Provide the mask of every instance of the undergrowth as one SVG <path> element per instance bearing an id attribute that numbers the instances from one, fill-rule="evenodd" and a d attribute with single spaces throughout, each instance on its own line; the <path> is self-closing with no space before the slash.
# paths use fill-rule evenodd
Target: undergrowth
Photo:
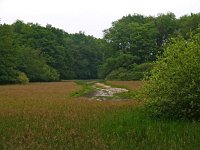
<path id="1" fill-rule="evenodd" d="M 93 92 L 94 91 L 96 90 L 91 86 L 97 81 L 89 81 L 91 82 L 87 81 L 89 82 L 82 80 L 76 80 L 75 83 L 81 86 L 82 86 L 80 90 L 78 91 L 73 92 L 71 93 L 71 97 L 79 97 L 84 96 L 88 94 Z"/>

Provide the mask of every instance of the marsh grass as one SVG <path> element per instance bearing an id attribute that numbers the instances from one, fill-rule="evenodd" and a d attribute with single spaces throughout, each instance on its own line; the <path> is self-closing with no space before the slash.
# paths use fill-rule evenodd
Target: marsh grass
<path id="1" fill-rule="evenodd" d="M 12 85 L 0 86 L 0 149 L 31 149 L 35 150 L 40 149 L 73 149 L 81 149 L 85 150 L 92 149 L 114 149 L 112 150 L 120 149 L 122 150 L 127 149 L 150 150 L 154 149 L 167 150 L 198 150 L 200 147 L 200 123 L 196 122 L 160 120 L 149 118 L 144 109 L 142 102 L 132 100 L 122 101 L 90 101 L 82 97 L 71 98 L 70 93 L 81 90 L 81 85 L 76 84 L 73 82 L 57 82 L 53 83 L 37 83 L 25 85 Z"/>
<path id="2" fill-rule="evenodd" d="M 136 99 L 138 98 L 138 94 L 136 88 L 137 90 L 140 84 L 136 81 L 134 82 L 135 86 L 134 88 L 130 87 L 125 84 L 121 84 L 120 86 L 120 83 L 124 83 L 119 81 L 117 82 L 118 84 L 116 84 L 116 83 L 112 81 L 98 80 L 88 80 L 90 81 L 84 80 L 78 80 L 74 82 L 76 83 L 82 87 L 79 91 L 76 91 L 72 93 L 71 94 L 72 97 L 86 97 L 91 98 L 97 89 L 97 88 L 102 89 L 103 87 L 99 85 L 95 85 L 94 87 L 94 84 L 98 82 L 98 83 L 102 83 L 106 85 L 108 85 L 112 87 L 119 88 L 127 89 L 130 91 L 126 92 L 118 93 L 115 94 L 111 97 L 103 97 L 103 98 L 107 100 L 111 100 L 115 99 L 119 100 L 128 99 Z M 100 97 L 96 97 L 96 99 L 100 99 L 102 98 L 101 95 Z"/>
<path id="3" fill-rule="evenodd" d="M 111 81 L 108 80 L 104 81 L 104 83 L 110 85 L 114 87 L 123 88 L 125 88 L 129 90 L 135 91 L 139 90 L 142 86 L 143 85 L 143 81 Z"/>
<path id="4" fill-rule="evenodd" d="M 77 91 L 72 92 L 70 95 L 72 97 L 76 97 L 74 98 L 78 97 L 90 95 L 90 93 L 92 93 L 96 90 L 91 86 L 95 85 L 93 84 L 97 82 L 95 80 L 93 81 L 88 81 L 78 80 L 74 82 L 82 87 L 81 88 L 81 89 Z"/>
<path id="5" fill-rule="evenodd" d="M 113 87 L 119 88 L 123 88 L 128 90 L 128 92 L 116 93 L 111 99 L 130 99 L 134 100 L 133 99 L 138 101 L 139 100 L 140 100 L 139 92 L 138 92 L 139 90 L 142 85 L 142 81 L 105 81 L 103 82 L 107 85 L 109 85 Z"/>

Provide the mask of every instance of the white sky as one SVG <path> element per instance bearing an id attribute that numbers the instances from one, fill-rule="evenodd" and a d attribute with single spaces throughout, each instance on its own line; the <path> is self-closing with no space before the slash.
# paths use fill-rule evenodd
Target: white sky
<path id="1" fill-rule="evenodd" d="M 5 23 L 10 24 L 18 19 L 22 20 L 26 23 L 29 22 L 38 23 L 44 27 L 47 23 L 55 27 L 62 29 L 69 33 L 73 33 L 83 31 L 88 35 L 93 35 L 94 37 L 101 38 L 103 35 L 102 31 L 107 28 L 111 27 L 111 23 L 119 19 L 123 16 L 130 14 L 138 13 L 144 15 L 150 15 L 157 16 L 158 13 L 164 13 L 171 12 L 175 13 L 177 17 L 187 14 L 200 12 L 200 0 L 0 0 L 0 13 L 1 23 Z"/>

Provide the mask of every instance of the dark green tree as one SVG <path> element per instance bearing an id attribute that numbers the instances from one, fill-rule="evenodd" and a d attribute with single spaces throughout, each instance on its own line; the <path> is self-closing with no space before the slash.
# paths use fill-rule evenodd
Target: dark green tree
<path id="1" fill-rule="evenodd" d="M 177 20 L 175 14 L 174 14 L 170 12 L 166 14 L 159 14 L 156 19 L 155 22 L 157 30 L 158 30 L 157 43 L 158 46 L 161 47 L 166 43 L 169 37 L 174 35 L 177 31 L 178 33 L 178 27 Z"/>
<path id="2" fill-rule="evenodd" d="M 196 30 L 200 25 L 200 13 L 194 14 L 193 13 L 189 15 L 185 15 L 181 17 L 180 18 L 178 21 L 179 30 L 182 35 L 183 35 L 183 37 L 187 39 L 190 38 L 191 34 L 196 31 Z"/>
<path id="3" fill-rule="evenodd" d="M 104 38 L 108 43 L 112 44 L 113 48 L 116 51 L 122 51 L 125 53 L 133 53 L 131 54 L 140 58 L 140 61 L 137 63 L 142 63 L 150 61 L 155 60 L 155 57 L 159 48 L 157 45 L 157 41 L 158 31 L 156 27 L 155 20 L 155 18 L 151 17 L 145 17 L 141 15 L 135 14 L 133 15 L 129 15 L 113 23 L 112 27 L 104 31 Z"/>
<path id="4" fill-rule="evenodd" d="M 23 72 L 28 76 L 29 80 L 34 82 L 37 81 L 58 81 L 59 79 L 59 75 L 56 70 L 46 64 L 45 59 L 41 56 L 39 54 L 40 52 L 34 49 L 29 47 L 25 47 L 21 46 L 22 47 L 18 47 L 17 68 L 19 71 Z"/>
<path id="5" fill-rule="evenodd" d="M 104 78 L 114 71 L 112 70 L 116 70 L 120 68 L 129 69 L 128 70 L 132 69 L 133 65 L 137 62 L 139 58 L 130 54 L 124 54 L 123 52 L 119 53 L 115 55 L 114 56 L 107 59 L 105 61 L 101 66 L 100 64 L 99 71 L 99 76 L 100 78 Z M 119 69 L 121 70 L 123 69 Z"/>
<path id="6" fill-rule="evenodd" d="M 13 41 L 15 35 L 14 34 L 12 27 L 8 25 L 0 25 L 0 84 L 15 83 L 20 83 L 19 76 L 22 74 L 15 68 L 17 67 L 15 62 L 16 60 L 16 53 L 14 45 L 13 47 L 14 41 L 14 39 Z"/>

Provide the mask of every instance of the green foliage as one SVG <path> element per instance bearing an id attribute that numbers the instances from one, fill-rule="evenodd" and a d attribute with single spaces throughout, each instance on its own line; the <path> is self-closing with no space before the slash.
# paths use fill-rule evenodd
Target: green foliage
<path id="1" fill-rule="evenodd" d="M 143 79 L 145 74 L 149 74 L 151 69 L 152 69 L 153 65 L 152 63 L 142 63 L 144 64 L 136 65 L 138 64 L 133 64 L 131 69 L 127 69 L 123 68 L 122 67 L 115 70 L 114 70 L 106 76 L 106 79 L 111 80 L 122 80 L 126 81 L 131 80 L 141 80 Z"/>
<path id="2" fill-rule="evenodd" d="M 185 39 L 189 39 L 192 34 L 196 33 L 196 30 L 200 24 L 200 15 L 198 14 L 185 15 L 177 19 L 173 13 L 169 13 L 165 14 L 159 14 L 157 17 L 147 16 L 136 14 L 125 16 L 114 22 L 109 29 L 104 30 L 104 39 L 97 39 L 91 36 L 88 36 L 81 32 L 74 34 L 70 34 L 60 29 L 53 27 L 47 23 L 45 28 L 36 23 L 25 23 L 22 21 L 18 20 L 11 25 L 0 25 L 0 76 L 1 80 L 0 83 L 15 83 L 18 77 L 18 72 L 25 73 L 30 80 L 31 81 L 51 81 L 73 79 L 86 79 L 105 78 L 121 80 L 135 80 L 142 79 L 144 73 L 138 68 L 141 64 L 151 62 L 156 60 L 156 56 L 163 54 L 163 48 L 168 42 L 170 37 L 177 37 L 180 33 Z"/>
<path id="3" fill-rule="evenodd" d="M 101 65 L 99 69 L 99 76 L 100 78 L 104 78 L 114 70 L 116 71 L 112 74 L 115 74 L 122 70 L 122 71 L 124 70 L 118 68 L 124 68 L 125 70 L 127 69 L 131 69 L 133 64 L 138 61 L 138 58 L 130 54 L 119 53 L 117 54 L 116 55 L 105 60 L 104 64 Z M 117 69 L 119 69 L 119 70 L 118 72 Z"/>
<path id="4" fill-rule="evenodd" d="M 0 75 L 0 84 L 5 84 L 16 83 L 20 83 L 20 81 L 18 79 L 19 75 L 18 71 L 13 69 L 14 68 L 5 68 L 1 66 Z"/>
<path id="5" fill-rule="evenodd" d="M 71 97 L 75 97 L 86 96 L 91 93 L 95 90 L 93 86 L 93 85 L 95 82 L 96 81 L 92 81 L 87 83 L 87 81 L 80 80 L 76 80 L 75 83 L 83 87 L 78 91 L 74 91 L 76 92 L 71 93 Z"/>
<path id="6" fill-rule="evenodd" d="M 124 108 L 119 112 L 115 112 L 114 116 L 106 114 L 102 122 L 101 123 L 100 130 L 103 134 L 104 138 L 107 142 L 110 149 L 138 149 L 145 150 L 160 149 L 164 150 L 175 149 L 181 149 L 185 150 L 190 149 L 198 149 L 199 144 L 198 143 L 199 138 L 198 134 L 199 130 L 199 122 L 194 122 L 192 123 L 184 121 L 174 121 L 158 120 L 154 120 L 150 119 L 143 108 L 129 110 Z"/>
<path id="7" fill-rule="evenodd" d="M 97 69 L 101 62 L 102 62 L 103 53 L 104 45 L 103 47 L 103 42 L 100 41 L 91 36 L 87 36 L 82 33 L 78 33 L 78 34 L 71 35 L 70 40 L 67 41 L 67 44 L 69 47 L 72 59 L 71 58 L 71 62 L 68 63 L 73 65 L 71 67 L 74 72 L 75 76 L 73 77 L 76 79 L 93 79 L 97 78 Z"/>
<path id="8" fill-rule="evenodd" d="M 176 19 L 176 16 L 172 13 L 169 13 L 165 14 L 159 14 L 157 18 L 156 19 L 156 27 L 158 31 L 159 34 L 157 36 L 157 45 L 162 46 L 166 42 L 169 37 L 175 34 L 176 31 L 177 33 L 178 27 L 178 23 Z"/>
<path id="9" fill-rule="evenodd" d="M 101 66 L 102 66 L 102 71 L 100 68 L 100 74 L 104 74 L 100 77 L 106 77 L 110 79 L 125 80 L 135 80 L 142 79 L 144 75 L 143 71 L 136 67 L 131 69 L 126 67 L 119 66 L 117 68 L 113 65 L 108 63 L 107 60 L 114 58 L 116 58 L 116 55 L 119 54 L 119 51 L 127 54 L 127 53 L 133 56 L 138 58 L 138 60 L 133 62 L 133 67 L 135 62 L 140 67 L 141 64 L 151 62 L 156 60 L 156 55 L 162 55 L 163 51 L 163 48 L 168 42 L 171 37 L 177 37 L 177 35 L 183 35 L 184 38 L 189 38 L 191 34 L 196 32 L 196 30 L 200 24 L 199 14 L 192 14 L 188 16 L 184 16 L 177 20 L 176 17 L 173 13 L 169 13 L 165 14 L 160 14 L 156 17 L 148 16 L 143 16 L 138 14 L 130 15 L 123 17 L 117 21 L 113 22 L 112 27 L 104 31 L 104 38 L 113 48 L 113 56 L 108 57 Z M 109 68 L 107 70 L 104 68 Z M 114 63 L 117 64 L 117 62 Z"/>
<path id="10" fill-rule="evenodd" d="M 155 18 L 151 17 L 145 17 L 141 15 L 135 14 L 133 15 L 129 15 L 113 23 L 112 27 L 104 31 L 104 39 L 108 41 L 113 47 L 116 51 L 122 51 L 126 53 L 130 53 L 135 56 L 139 58 L 139 63 L 143 63 L 149 61 L 155 60 L 155 57 L 159 48 L 156 42 L 158 34 L 158 30 L 157 30 L 155 22 Z"/>
<path id="11" fill-rule="evenodd" d="M 119 68 L 115 70 L 114 70 L 109 74 L 106 76 L 106 79 L 109 80 L 126 80 L 124 81 L 129 80 L 131 79 L 131 75 L 128 71 L 127 69 L 123 68 Z"/>
<path id="12" fill-rule="evenodd" d="M 185 15 L 179 18 L 181 19 L 178 20 L 178 24 L 180 32 L 184 38 L 188 39 L 193 32 L 195 33 L 197 28 L 200 26 L 200 13 L 195 14 L 191 13 L 190 15 Z"/>
<path id="13" fill-rule="evenodd" d="M 146 73 L 146 75 L 150 74 L 150 70 L 151 71 L 153 67 L 153 63 L 142 63 L 144 64 L 137 65 L 133 68 L 131 72 L 132 74 L 132 80 L 142 80 L 144 77 Z"/>
<path id="14" fill-rule="evenodd" d="M 82 32 L 70 35 L 64 31 L 53 27 L 51 25 L 47 25 L 46 28 L 39 26 L 41 25 L 35 24 L 30 23 L 25 25 L 22 21 L 18 21 L 13 24 L 13 28 L 14 28 L 18 38 L 18 42 L 26 47 L 29 47 L 36 50 L 36 51 L 40 50 L 39 53 L 40 58 L 44 58 L 47 65 L 56 70 L 60 76 L 61 79 L 86 79 L 97 78 L 97 68 L 101 62 L 103 58 L 103 53 L 109 53 L 104 51 L 106 43 L 100 39 L 96 39 L 91 36 L 87 36 Z"/>
<path id="15" fill-rule="evenodd" d="M 0 28 L 1 41 L 0 42 L 0 51 L 1 55 L 0 57 L 2 62 L 0 71 L 1 83 L 15 83 L 18 77 L 18 72 L 25 73 L 30 80 L 31 81 L 56 81 L 60 79 L 88 79 L 97 78 L 97 69 L 104 59 L 111 55 L 110 48 L 108 43 L 101 39 L 97 39 L 91 36 L 87 36 L 82 32 L 75 34 L 70 35 L 64 31 L 53 27 L 50 25 L 43 27 L 38 24 L 29 23 L 27 24 L 23 23 L 23 21 L 18 20 L 11 25 L 1 25 Z"/>
<path id="16" fill-rule="evenodd" d="M 100 75 L 102 72 L 104 78 L 106 75 L 108 79 L 127 80 L 141 80 L 144 76 L 144 71 L 140 71 L 140 69 L 145 66 L 146 64 L 143 66 L 140 64 L 151 62 L 156 60 L 156 55 L 161 53 L 164 45 L 167 41 L 168 37 L 175 34 L 177 27 L 177 21 L 173 13 L 169 13 L 167 14 L 161 14 L 156 17 L 148 16 L 143 16 L 138 14 L 130 15 L 126 16 L 119 20 L 115 22 L 113 22 L 112 27 L 104 31 L 105 34 L 104 37 L 105 40 L 110 43 L 115 51 L 113 55 L 105 61 L 100 70 Z M 128 54 L 133 56 L 131 57 L 136 57 L 137 59 L 127 66 L 120 66 L 116 67 L 115 65 L 109 64 L 107 60 L 114 58 L 112 57 L 117 58 L 115 55 L 119 54 L 119 51 L 124 53 L 122 54 Z M 136 67 L 135 68 L 135 63 L 140 66 Z M 115 63 L 116 63 L 121 60 L 116 60 Z M 132 65 L 132 68 L 128 67 Z M 109 68 L 107 70 L 104 68 Z"/>
<path id="17" fill-rule="evenodd" d="M 16 53 L 14 49 L 13 48 L 13 44 L 14 42 L 13 37 L 14 39 L 14 34 L 11 27 L 7 25 L 0 25 L 0 84 L 15 83 L 19 82 L 17 78 L 18 78 L 18 72 L 16 69 L 16 65 L 15 63 L 16 59 L 15 57 Z"/>
<path id="18" fill-rule="evenodd" d="M 152 115 L 157 116 L 162 116 L 172 118 L 179 118 L 200 119 L 200 100 L 199 102 L 200 94 L 200 88 L 199 84 L 200 78 L 200 34 L 196 34 L 192 39 L 188 40 L 184 40 L 183 38 L 179 38 L 173 39 L 166 49 L 163 55 L 155 64 L 155 66 L 152 71 L 152 75 L 144 88 L 144 92 L 147 97 L 148 107 Z"/>
<path id="19" fill-rule="evenodd" d="M 18 76 L 17 81 L 18 83 L 25 84 L 29 83 L 29 79 L 25 73 L 20 72 Z"/>
<path id="20" fill-rule="evenodd" d="M 18 50 L 18 65 L 17 69 L 22 72 L 26 73 L 26 74 L 30 80 L 31 81 L 55 81 L 59 80 L 59 75 L 56 70 L 47 65 L 43 57 L 39 56 L 40 52 L 34 49 L 26 47 L 19 47 Z"/>

